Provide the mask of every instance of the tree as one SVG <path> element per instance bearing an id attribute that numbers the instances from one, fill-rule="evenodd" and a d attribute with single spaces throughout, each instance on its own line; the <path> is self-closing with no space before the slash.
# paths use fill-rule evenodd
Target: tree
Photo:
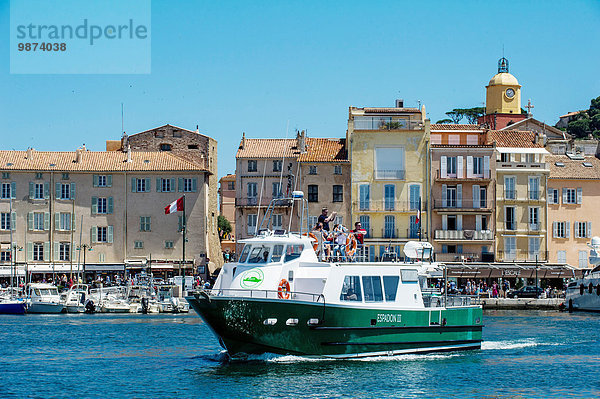
<path id="1" fill-rule="evenodd" d="M 600 137 L 600 96 L 590 100 L 590 107 L 588 110 L 584 110 L 573 116 L 568 124 L 567 131 L 568 133 L 577 138 L 586 138 L 590 133 L 597 138 Z"/>
<path id="2" fill-rule="evenodd" d="M 454 121 L 451 119 L 446 118 L 444 119 L 439 120 L 435 123 L 438 124 L 446 124 L 451 123 Z"/>
<path id="3" fill-rule="evenodd" d="M 463 112 L 470 124 L 476 124 L 478 120 L 478 117 L 483 116 L 485 113 L 485 107 L 474 107 L 472 108 L 466 109 L 462 109 Z"/>
<path id="4" fill-rule="evenodd" d="M 590 130 L 590 120 L 586 118 L 587 119 L 581 119 L 572 121 L 568 123 L 567 132 L 577 138 L 583 138 L 587 137 L 588 133 Z"/>
<path id="5" fill-rule="evenodd" d="M 454 111 L 446 112 L 446 113 L 454 123 L 456 124 L 460 123 L 460 122 L 464 115 L 457 109 L 452 110 Z"/>
<path id="6" fill-rule="evenodd" d="M 219 237 L 221 241 L 227 237 L 228 237 L 232 230 L 232 228 L 230 222 L 224 216 L 220 215 L 219 215 L 217 219 L 218 223 L 218 227 Z"/>

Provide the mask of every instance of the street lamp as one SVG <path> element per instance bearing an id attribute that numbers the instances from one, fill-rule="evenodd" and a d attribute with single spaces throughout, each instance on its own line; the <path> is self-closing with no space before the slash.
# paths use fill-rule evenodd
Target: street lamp
<path id="1" fill-rule="evenodd" d="M 82 272 L 85 273 L 86 257 L 86 252 L 88 251 L 92 251 L 92 246 L 87 244 L 82 244 L 76 249 L 80 251 L 83 250 L 83 261 Z"/>
<path id="2" fill-rule="evenodd" d="M 12 243 L 11 250 L 11 275 L 15 277 L 16 277 L 17 284 L 17 286 L 19 281 L 17 269 L 17 251 L 22 251 L 23 247 L 18 246 L 16 243 Z M 15 281 L 11 280 L 11 287 L 14 287 L 14 282 Z"/>

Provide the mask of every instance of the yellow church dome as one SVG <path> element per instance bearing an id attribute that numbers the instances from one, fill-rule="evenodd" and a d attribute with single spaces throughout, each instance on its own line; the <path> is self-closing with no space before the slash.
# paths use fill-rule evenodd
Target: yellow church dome
<path id="1" fill-rule="evenodd" d="M 489 82 L 489 86 L 504 85 L 515 85 L 515 86 L 519 85 L 519 84 L 516 78 L 511 74 L 507 72 L 496 73 Z"/>

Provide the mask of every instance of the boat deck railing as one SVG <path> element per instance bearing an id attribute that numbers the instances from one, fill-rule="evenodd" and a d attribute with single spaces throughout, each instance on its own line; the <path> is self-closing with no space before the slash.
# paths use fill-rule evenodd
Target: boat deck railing
<path id="1" fill-rule="evenodd" d="M 205 291 L 212 296 L 229 296 L 262 299 L 290 299 L 299 301 L 324 303 L 325 299 L 323 294 L 319 294 L 293 291 L 264 290 L 248 289 L 210 289 Z"/>
<path id="2" fill-rule="evenodd" d="M 423 303 L 426 308 L 446 307 L 455 307 L 470 306 L 474 305 L 473 298 L 467 295 L 450 295 L 444 296 L 443 294 L 435 293 L 423 293 Z"/>

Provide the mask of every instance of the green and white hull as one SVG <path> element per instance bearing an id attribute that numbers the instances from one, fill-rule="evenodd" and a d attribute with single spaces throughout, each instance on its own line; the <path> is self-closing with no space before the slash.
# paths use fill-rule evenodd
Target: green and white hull
<path id="1" fill-rule="evenodd" d="M 310 238 L 291 234 L 275 235 L 269 232 L 246 241 L 239 262 L 225 264 L 212 289 L 193 293 L 186 298 L 192 307 L 212 329 L 230 355 L 271 353 L 310 356 L 341 357 L 372 356 L 459 350 L 480 348 L 482 339 L 482 309 L 478 306 L 469 306 L 468 298 L 447 298 L 423 293 L 427 286 L 427 277 L 433 272 L 438 273 L 443 265 L 422 261 L 406 263 L 330 263 L 320 262 L 315 253 Z M 413 243 L 412 248 L 421 251 L 406 255 L 412 258 L 428 259 L 423 253 L 432 247 L 427 243 Z"/>
<path id="2" fill-rule="evenodd" d="M 212 329 L 230 355 L 272 353 L 345 358 L 354 357 L 449 351 L 480 348 L 482 339 L 482 309 L 478 307 L 435 308 L 424 310 L 365 309 L 341 305 L 284 300 L 211 296 L 203 292 L 187 298 L 192 307 Z"/>

